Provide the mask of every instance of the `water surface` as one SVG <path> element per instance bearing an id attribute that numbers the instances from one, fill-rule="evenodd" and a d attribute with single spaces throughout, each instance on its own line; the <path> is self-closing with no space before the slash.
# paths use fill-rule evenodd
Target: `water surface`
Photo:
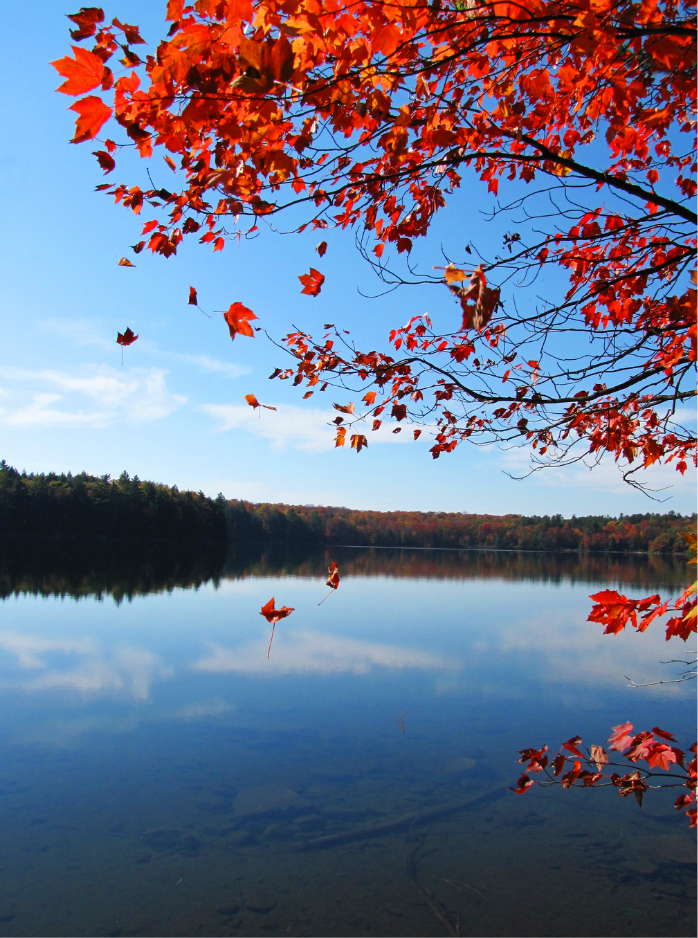
<path id="1" fill-rule="evenodd" d="M 679 683 L 631 690 L 624 674 L 639 682 L 674 676 L 672 666 L 659 664 L 684 648 L 663 642 L 662 628 L 608 638 L 587 620 L 590 593 L 607 586 L 638 596 L 654 590 L 677 596 L 686 575 L 685 562 L 643 558 L 419 550 L 333 549 L 343 581 L 321 607 L 328 554 L 257 551 L 224 555 L 220 551 L 60 545 L 17 547 L 0 555 L 0 734 L 3 756 L 0 766 L 0 935 L 694 935 L 695 839 L 672 805 L 677 791 L 650 792 L 642 808 L 611 790 L 534 789 L 520 798 L 507 788 L 518 778 L 517 749 L 582 736 L 585 742 L 605 742 L 611 726 L 629 719 L 637 728 L 668 727 L 687 745 L 696 730 L 692 686 Z M 278 625 L 268 659 L 270 629 L 258 610 L 271 597 L 296 611 Z"/>

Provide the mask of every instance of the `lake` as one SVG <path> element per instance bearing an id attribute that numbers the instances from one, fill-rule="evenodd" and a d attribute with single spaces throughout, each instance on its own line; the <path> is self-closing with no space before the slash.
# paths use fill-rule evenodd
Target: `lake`
<path id="1" fill-rule="evenodd" d="M 0 763 L 0 935 L 443 935 L 504 936 L 695 935 L 695 835 L 672 805 L 680 790 L 649 791 L 641 808 L 612 788 L 567 791 L 535 788 L 520 797 L 509 790 L 521 773 L 516 751 L 547 743 L 554 752 L 569 736 L 604 745 L 612 726 L 630 720 L 639 731 L 658 725 L 675 733 L 684 749 L 695 739 L 695 683 L 630 688 L 625 675 L 639 683 L 675 677 L 683 642 L 664 643 L 662 626 L 610 637 L 587 620 L 591 593 L 609 586 L 634 597 L 656 592 L 677 596 L 687 581 L 686 561 L 622 556 L 345 548 L 315 553 L 251 549 L 247 552 L 22 542 L 0 550 L 0 729 L 3 757 Z M 268 656 L 271 628 L 258 611 L 271 597 L 296 611 L 277 625 Z M 324 582 L 330 559 L 339 562 L 341 585 L 329 598 Z"/>

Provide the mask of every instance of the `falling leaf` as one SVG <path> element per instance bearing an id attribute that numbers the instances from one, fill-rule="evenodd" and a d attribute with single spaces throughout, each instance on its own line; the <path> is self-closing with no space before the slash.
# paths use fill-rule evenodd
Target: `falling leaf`
<path id="1" fill-rule="evenodd" d="M 118 266 L 127 267 L 134 267 L 135 269 L 135 266 L 131 261 L 124 257 L 123 257 L 118 261 Z"/>
<path id="2" fill-rule="evenodd" d="M 138 254 L 142 251 L 145 246 L 146 242 L 145 241 L 141 241 L 136 244 L 131 246 L 134 253 Z"/>
<path id="3" fill-rule="evenodd" d="M 138 339 L 138 335 L 133 333 L 133 332 L 128 326 L 124 332 L 125 333 L 118 333 L 116 342 L 120 345 L 122 350 L 121 359 L 121 363 L 123 366 L 123 356 L 124 348 L 130 345 Z"/>
<path id="4" fill-rule="evenodd" d="M 311 267 L 309 273 L 298 277 L 299 281 L 303 284 L 302 294 L 309 295 L 314 297 L 318 295 L 325 280 L 324 275 L 314 268 Z"/>
<path id="5" fill-rule="evenodd" d="M 273 640 L 276 622 L 288 616 L 294 611 L 294 607 L 283 607 L 276 609 L 274 605 L 275 601 L 273 596 L 266 604 L 261 607 L 260 614 L 264 616 L 272 625 L 272 632 L 269 645 L 267 658 L 269 657 L 271 646 Z"/>
<path id="6" fill-rule="evenodd" d="M 273 406 L 260 404 L 254 394 L 248 394 L 243 397 L 248 404 L 255 409 L 259 408 L 263 408 L 274 411 L 278 409 Z"/>
<path id="7" fill-rule="evenodd" d="M 323 241 L 317 245 L 316 250 L 319 256 L 322 257 L 324 256 L 327 250 L 327 241 Z"/>
<path id="8" fill-rule="evenodd" d="M 328 577 L 325 584 L 333 591 L 337 589 L 340 581 L 337 562 L 332 561 L 328 571 Z M 330 591 L 317 606 L 322 605 L 331 593 Z"/>
<path id="9" fill-rule="evenodd" d="M 197 292 L 194 287 L 190 286 L 189 290 L 189 294 L 188 305 L 198 306 Z"/>
<path id="10" fill-rule="evenodd" d="M 97 157 L 100 167 L 104 170 L 106 174 L 112 171 L 115 167 L 115 161 L 111 155 L 105 151 L 93 151 L 93 155 Z"/>
<path id="11" fill-rule="evenodd" d="M 125 347 L 130 345 L 138 339 L 138 335 L 133 333 L 133 332 L 128 326 L 123 334 L 118 332 L 116 341 L 120 346 Z"/>
<path id="12" fill-rule="evenodd" d="M 275 608 L 275 599 L 272 597 L 266 604 L 261 607 L 260 614 L 264 616 L 268 622 L 272 623 L 288 616 L 294 611 L 294 607 L 282 607 L 278 609 Z"/>
<path id="13" fill-rule="evenodd" d="M 231 339 L 234 340 L 236 335 L 238 334 L 250 337 L 254 337 L 254 331 L 249 321 L 254 320 L 258 318 L 254 313 L 240 302 L 234 302 L 224 314 L 224 318 L 229 328 Z"/>
<path id="14" fill-rule="evenodd" d="M 333 404 L 333 407 L 340 412 L 345 414 L 352 415 L 355 413 L 355 406 L 353 402 L 351 402 L 347 405 Z"/>
<path id="15" fill-rule="evenodd" d="M 362 399 L 366 404 L 370 406 L 375 402 L 376 398 L 376 392 L 370 390 Z"/>
<path id="16" fill-rule="evenodd" d="M 500 302 L 500 288 L 487 288 L 485 275 L 482 264 L 474 271 L 467 286 L 455 286 L 454 283 L 464 272 L 450 266 L 445 269 L 445 279 L 451 292 L 460 299 L 463 315 L 462 331 L 473 328 L 481 332 L 490 320 Z"/>
<path id="17" fill-rule="evenodd" d="M 337 562 L 332 561 L 328 571 L 328 578 L 325 584 L 333 589 L 337 589 L 340 581 Z"/>

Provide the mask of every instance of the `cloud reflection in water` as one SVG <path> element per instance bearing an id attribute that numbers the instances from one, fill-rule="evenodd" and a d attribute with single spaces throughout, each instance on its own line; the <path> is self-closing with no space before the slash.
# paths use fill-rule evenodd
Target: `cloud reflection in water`
<path id="1" fill-rule="evenodd" d="M 323 634 L 309 629 L 285 635 L 275 648 L 275 652 L 268 661 L 265 653 L 260 653 L 261 643 L 249 643 L 235 650 L 216 643 L 209 643 L 210 654 L 195 663 L 192 669 L 211 672 L 262 673 L 313 673 L 317 674 L 344 673 L 363 674 L 374 668 L 402 670 L 459 671 L 462 666 L 458 661 L 425 651 Z"/>

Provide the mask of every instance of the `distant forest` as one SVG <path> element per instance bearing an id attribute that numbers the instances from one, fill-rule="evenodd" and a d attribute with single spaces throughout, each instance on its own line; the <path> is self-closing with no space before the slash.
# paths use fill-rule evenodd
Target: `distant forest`
<path id="1" fill-rule="evenodd" d="M 141 480 L 124 473 L 115 480 L 107 476 L 96 477 L 85 474 L 20 474 L 3 460 L 0 464 L 0 534 L 52 535 L 86 537 L 185 539 L 190 540 L 225 540 L 227 533 L 225 516 L 226 502 L 222 496 L 214 501 L 202 493 L 181 492 L 175 487 Z"/>
<path id="2" fill-rule="evenodd" d="M 604 551 L 667 553 L 685 553 L 686 545 L 679 532 L 696 529 L 696 514 L 685 517 L 679 514 L 636 514 L 615 519 L 604 516 L 588 516 L 565 519 L 561 516 L 486 515 L 432 512 L 386 512 L 360 511 L 343 508 L 254 504 L 242 501 L 231 501 L 226 509 L 229 538 L 236 543 L 254 542 L 397 547 L 484 548 L 507 550 L 579 551 L 583 552 Z"/>
<path id="3" fill-rule="evenodd" d="M 0 468 L 0 535 L 46 535 L 69 537 L 172 539 L 218 542 L 227 540 L 235 545 L 264 544 L 319 546 L 344 545 L 392 547 L 418 547 L 595 552 L 602 551 L 665 553 L 685 553 L 685 544 L 679 532 L 696 529 L 696 515 L 646 513 L 612 518 L 605 516 L 578 517 L 505 515 L 501 516 L 435 512 L 374 512 L 331 507 L 295 506 L 248 502 L 209 496 L 131 477 L 125 472 L 116 479 L 79 474 L 22 474 L 2 461 Z"/>

